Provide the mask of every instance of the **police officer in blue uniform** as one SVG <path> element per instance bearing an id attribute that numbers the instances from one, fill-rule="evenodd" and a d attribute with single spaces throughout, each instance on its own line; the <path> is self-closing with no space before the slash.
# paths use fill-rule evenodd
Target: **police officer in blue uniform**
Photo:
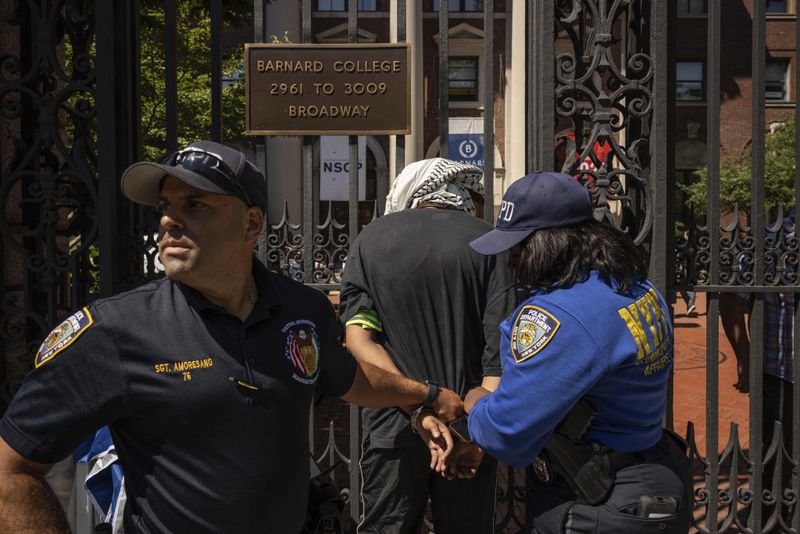
<path id="1" fill-rule="evenodd" d="M 167 277 L 125 293 L 96 301 L 64 320 L 41 345 L 32 371 L 0 422 L 0 532 L 66 532 L 65 517 L 40 476 L 100 427 L 108 424 L 125 474 L 127 498 L 124 517 L 125 533 L 297 533 L 304 522 L 309 485 L 308 414 L 316 392 L 371 406 L 418 404 L 433 397 L 429 386 L 357 362 L 340 346 L 338 322 L 324 294 L 269 271 L 253 257 L 254 246 L 263 229 L 267 187 L 264 177 L 238 150 L 203 140 L 174 154 L 161 164 L 143 162 L 131 166 L 123 177 L 122 190 L 130 200 L 160 207 L 159 255 Z M 442 412 L 460 410 L 461 400 L 453 392 L 441 389 L 434 404 Z M 421 424 L 437 437 L 435 418 L 428 417 Z"/>
<path id="2" fill-rule="evenodd" d="M 469 244 L 481 254 L 496 254 L 510 249 L 510 262 L 521 283 L 531 288 L 531 294 L 501 326 L 501 354 L 504 372 L 499 388 L 492 393 L 475 389 L 464 400 L 468 416 L 452 425 L 463 440 L 480 446 L 461 446 L 450 472 L 469 477 L 465 467 L 480 457 L 481 450 L 514 466 L 534 465 L 529 490 L 534 533 L 588 532 L 687 533 L 691 504 L 687 493 L 688 461 L 678 441 L 661 428 L 666 406 L 667 383 L 673 357 L 673 329 L 665 300 L 647 279 L 646 261 L 630 239 L 612 226 L 594 220 L 588 191 L 570 176 L 557 173 L 535 173 L 519 179 L 505 193 L 495 229 Z"/>

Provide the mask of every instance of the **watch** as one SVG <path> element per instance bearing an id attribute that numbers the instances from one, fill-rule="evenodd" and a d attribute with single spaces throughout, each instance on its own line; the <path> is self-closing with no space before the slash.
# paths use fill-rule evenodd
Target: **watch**
<path id="1" fill-rule="evenodd" d="M 456 436 L 461 442 L 468 443 L 472 443 L 471 435 L 470 435 L 468 423 L 468 415 L 466 414 L 448 424 L 448 426 L 454 436 Z"/>
<path id="2" fill-rule="evenodd" d="M 439 395 L 440 389 L 437 383 L 427 380 L 424 382 L 427 384 L 428 388 L 427 396 L 425 400 L 421 405 L 427 408 L 431 408 Z"/>

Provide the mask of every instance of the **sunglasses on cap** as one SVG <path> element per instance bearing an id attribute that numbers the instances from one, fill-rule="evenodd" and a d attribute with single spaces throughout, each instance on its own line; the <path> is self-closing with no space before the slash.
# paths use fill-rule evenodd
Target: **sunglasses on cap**
<path id="1" fill-rule="evenodd" d="M 233 193 L 250 206 L 254 205 L 244 188 L 235 178 L 235 174 L 219 155 L 202 149 L 190 147 L 171 154 L 161 163 L 171 166 L 179 165 L 183 168 L 199 175 L 219 185 L 219 176 L 231 184 L 238 193 Z M 222 187 L 226 190 L 230 190 L 230 187 Z"/>

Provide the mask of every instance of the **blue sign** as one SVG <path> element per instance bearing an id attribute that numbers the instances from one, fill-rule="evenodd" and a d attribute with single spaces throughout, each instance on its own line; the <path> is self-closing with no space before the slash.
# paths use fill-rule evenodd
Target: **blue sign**
<path id="1" fill-rule="evenodd" d="M 476 166 L 483 169 L 484 161 L 484 149 L 483 134 L 450 133 L 449 137 L 448 148 L 448 155 L 449 159 Z"/>

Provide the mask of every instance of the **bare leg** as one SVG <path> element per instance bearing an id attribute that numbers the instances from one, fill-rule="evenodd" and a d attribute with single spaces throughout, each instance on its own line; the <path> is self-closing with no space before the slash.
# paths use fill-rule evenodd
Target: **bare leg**
<path id="1" fill-rule="evenodd" d="M 743 392 L 749 392 L 749 359 L 750 345 L 747 322 L 745 316 L 747 306 L 744 298 L 732 293 L 723 293 L 720 297 L 720 315 L 725 333 L 732 346 L 737 362 L 737 372 L 738 380 L 734 387 Z"/>

